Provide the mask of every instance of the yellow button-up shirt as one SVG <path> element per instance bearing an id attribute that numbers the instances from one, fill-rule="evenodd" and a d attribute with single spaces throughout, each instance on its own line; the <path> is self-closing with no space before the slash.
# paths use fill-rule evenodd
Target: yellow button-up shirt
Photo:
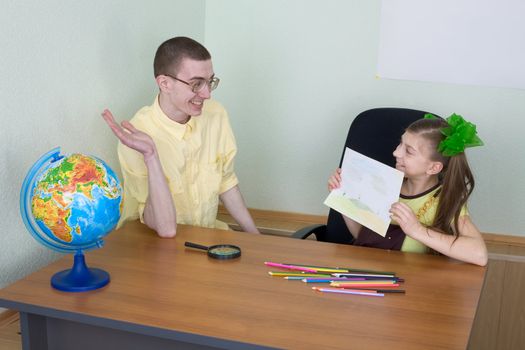
<path id="1" fill-rule="evenodd" d="M 226 224 L 216 220 L 220 194 L 225 192 L 239 183 L 234 171 L 234 158 L 237 151 L 235 139 L 231 128 L 226 110 L 218 102 L 211 100 L 205 101 L 201 116 L 191 117 L 186 124 L 178 123 L 168 118 L 160 108 L 157 97 L 153 104 L 139 110 L 131 121 L 134 127 L 148 134 L 155 143 L 163 170 L 168 182 L 176 209 L 177 223 L 208 227 L 228 229 Z M 122 172 L 124 189 L 122 214 L 118 227 L 127 220 L 140 218 L 143 222 L 143 213 L 148 194 L 147 171 L 142 154 L 118 142 L 118 155 Z"/>

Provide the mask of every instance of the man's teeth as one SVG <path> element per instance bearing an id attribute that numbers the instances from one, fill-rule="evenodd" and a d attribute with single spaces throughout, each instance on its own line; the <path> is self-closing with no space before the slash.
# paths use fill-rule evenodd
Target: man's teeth
<path id="1" fill-rule="evenodd" d="M 191 103 L 198 105 L 202 105 L 203 101 L 191 101 Z"/>

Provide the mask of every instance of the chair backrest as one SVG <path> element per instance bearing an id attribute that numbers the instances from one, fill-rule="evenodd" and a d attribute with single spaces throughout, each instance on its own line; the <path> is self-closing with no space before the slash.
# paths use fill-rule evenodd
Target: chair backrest
<path id="1" fill-rule="evenodd" d="M 349 130 L 339 165 L 341 166 L 344 154 L 344 150 L 348 147 L 360 153 L 393 167 L 395 166 L 395 159 L 393 155 L 393 151 L 399 143 L 401 136 L 409 125 L 416 120 L 423 118 L 427 112 L 417 110 L 401 108 L 377 108 L 365 111 L 359 114 L 353 121 Z M 327 242 L 353 244 L 353 238 L 348 229 L 340 213 L 331 209 L 328 217 L 326 231 L 322 240 Z"/>

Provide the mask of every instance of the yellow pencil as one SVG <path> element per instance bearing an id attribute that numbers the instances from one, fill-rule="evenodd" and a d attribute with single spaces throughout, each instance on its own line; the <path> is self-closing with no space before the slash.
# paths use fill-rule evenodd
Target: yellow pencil
<path id="1" fill-rule="evenodd" d="M 323 277 L 330 277 L 330 275 L 328 274 L 319 274 L 309 273 L 291 272 L 287 272 L 277 271 L 279 272 L 273 271 L 268 271 L 269 275 L 274 276 L 278 276 L 282 277 L 287 276 L 293 276 L 312 277 L 318 277 L 316 276 Z"/>

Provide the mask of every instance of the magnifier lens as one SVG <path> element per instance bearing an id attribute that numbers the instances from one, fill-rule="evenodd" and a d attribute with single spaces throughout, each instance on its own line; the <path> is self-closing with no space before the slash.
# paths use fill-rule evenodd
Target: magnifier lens
<path id="1" fill-rule="evenodd" d="M 241 254 L 241 249 L 234 245 L 224 244 L 218 245 L 214 245 L 210 247 L 190 242 L 185 242 L 186 247 L 194 248 L 207 251 L 208 256 L 217 259 L 231 259 L 239 257 Z"/>
<path id="2" fill-rule="evenodd" d="M 217 255 L 226 256 L 238 253 L 240 251 L 237 249 L 232 247 L 224 246 L 222 247 L 218 247 L 210 249 L 210 252 Z"/>
<path id="3" fill-rule="evenodd" d="M 209 253 L 212 257 L 219 259 L 230 259 L 238 257 L 242 254 L 239 248 L 235 246 L 227 245 L 217 245 L 219 246 L 214 246 L 210 248 Z"/>

